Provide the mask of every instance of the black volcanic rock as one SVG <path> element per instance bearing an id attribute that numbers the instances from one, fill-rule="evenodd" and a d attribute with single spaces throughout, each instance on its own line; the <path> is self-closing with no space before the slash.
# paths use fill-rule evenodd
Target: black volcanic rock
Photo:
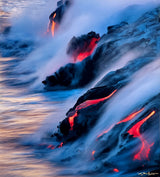
<path id="1" fill-rule="evenodd" d="M 87 108 L 77 111 L 78 116 L 76 118 L 75 116 L 73 129 L 72 131 L 69 122 L 69 116 L 68 116 L 60 123 L 58 132 L 55 134 L 58 139 L 58 140 L 66 142 L 66 143 L 72 141 L 76 140 L 86 134 L 91 130 L 98 120 L 103 111 L 103 105 L 105 102 L 101 102 L 95 105 L 90 106 Z M 74 111 L 71 111 L 67 114 L 70 115 L 70 116 L 74 114 Z M 94 116 L 93 114 L 94 111 Z"/>
<path id="2" fill-rule="evenodd" d="M 10 32 L 12 27 L 11 26 L 7 26 L 3 31 L 4 36 L 5 35 L 8 35 Z"/>
<path id="3" fill-rule="evenodd" d="M 56 72 L 52 75 L 47 77 L 46 80 L 42 81 L 42 83 L 47 87 L 44 87 L 48 90 L 61 89 L 74 88 L 82 87 L 88 83 L 90 82 L 90 81 L 94 76 L 94 68 L 93 63 L 92 63 L 90 58 L 88 58 L 87 61 L 83 61 L 80 63 L 75 64 L 71 63 L 67 64 L 66 66 L 62 67 Z M 81 77 L 78 76 L 81 75 Z"/>
<path id="4" fill-rule="evenodd" d="M 57 6 L 58 6 L 56 10 L 55 11 L 51 13 L 49 17 L 50 21 L 54 20 L 55 22 L 59 24 L 60 23 L 61 23 L 63 17 L 66 11 L 71 4 L 72 3 L 68 0 L 67 0 L 64 2 L 61 1 L 57 2 Z M 56 12 L 56 16 L 53 20 L 53 17 Z"/>
<path id="5" fill-rule="evenodd" d="M 117 29 L 121 29 L 120 28 L 128 25 L 128 23 L 126 22 L 121 22 L 121 23 L 117 25 L 109 26 L 108 26 L 107 30 L 108 28 L 108 34 L 114 33 L 115 32 L 119 30 Z"/>

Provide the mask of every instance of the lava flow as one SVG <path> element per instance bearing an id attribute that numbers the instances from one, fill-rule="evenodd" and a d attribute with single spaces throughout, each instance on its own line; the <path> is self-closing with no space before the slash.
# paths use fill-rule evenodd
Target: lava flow
<path id="1" fill-rule="evenodd" d="M 54 20 L 56 16 L 56 12 L 53 17 L 51 28 L 51 31 L 53 38 L 55 33 L 56 22 Z"/>
<path id="2" fill-rule="evenodd" d="M 59 148 L 61 148 L 62 147 L 64 143 L 62 141 L 58 147 Z"/>
<path id="3" fill-rule="evenodd" d="M 71 115 L 68 119 L 70 126 L 70 130 L 73 130 L 75 116 L 76 118 L 78 116 L 77 111 L 83 109 L 92 105 L 98 104 L 98 103 L 106 100 L 110 98 L 117 90 L 114 90 L 111 94 L 103 98 L 92 100 L 88 100 L 82 103 L 75 108 L 75 112 L 72 116 Z"/>
<path id="4" fill-rule="evenodd" d="M 48 147 L 46 148 L 54 150 L 56 147 L 53 145 L 48 145 Z"/>
<path id="5" fill-rule="evenodd" d="M 136 160 L 148 159 L 149 154 L 150 150 L 150 149 L 153 145 L 155 143 L 150 144 L 143 138 L 140 132 L 140 129 L 144 122 L 148 120 L 150 118 L 155 114 L 155 111 L 152 111 L 149 115 L 142 120 L 135 124 L 128 132 L 131 136 L 132 134 L 134 138 L 139 137 L 140 140 L 142 144 L 140 151 L 136 154 L 134 156 L 134 160 L 138 159 Z M 102 136 L 104 134 L 108 133 L 114 126 L 122 123 L 127 122 L 134 118 L 141 112 L 145 109 L 143 107 L 142 109 L 129 115 L 129 116 L 117 123 L 110 126 L 109 128 L 99 135 L 98 134 L 98 138 Z"/>
<path id="6" fill-rule="evenodd" d="M 122 123 L 127 122 L 134 118 L 145 109 L 144 108 L 140 109 L 140 110 L 133 113 L 128 116 L 124 119 L 115 124 L 112 125 L 106 130 L 96 137 L 98 137 L 98 138 L 102 136 L 104 134 L 108 133 L 114 126 Z"/>
<path id="7" fill-rule="evenodd" d="M 56 27 L 57 29 L 57 23 L 55 22 L 56 14 L 55 12 L 49 22 L 47 32 L 48 33 L 52 32 L 51 33 L 54 38 L 55 32 Z"/>
<path id="8" fill-rule="evenodd" d="M 113 171 L 118 173 L 120 171 L 116 168 L 114 168 Z"/>
<path id="9" fill-rule="evenodd" d="M 77 61 L 81 61 L 83 60 L 92 54 L 94 50 L 97 45 L 98 41 L 100 40 L 100 36 L 99 34 L 94 32 L 95 31 L 92 31 L 87 34 L 83 35 L 82 35 L 79 37 L 75 37 L 75 36 L 70 40 L 68 44 L 67 51 L 66 51 L 68 55 L 72 56 L 75 62 Z"/>
<path id="10" fill-rule="evenodd" d="M 76 111 L 74 115 L 69 117 L 70 130 L 73 130 L 74 122 L 74 118 L 78 116 L 77 112 Z"/>
<path id="11" fill-rule="evenodd" d="M 57 148 L 61 148 L 64 144 L 62 141 L 58 146 L 50 145 L 47 146 L 47 148 L 53 150 Z"/>
<path id="12" fill-rule="evenodd" d="M 76 110 L 84 109 L 85 108 L 92 105 L 98 104 L 98 103 L 108 99 L 113 95 L 116 94 L 114 93 L 118 91 L 116 90 L 114 90 L 111 94 L 103 98 L 92 100 L 87 100 L 76 107 Z"/>
<path id="13" fill-rule="evenodd" d="M 79 61 L 81 61 L 92 54 L 94 50 L 97 45 L 97 43 L 100 39 L 100 37 L 98 38 L 92 38 L 88 47 L 82 52 L 78 54 L 77 59 Z"/>
<path id="14" fill-rule="evenodd" d="M 96 151 L 92 151 L 92 160 L 95 160 L 94 155 Z"/>
<path id="15" fill-rule="evenodd" d="M 155 143 L 150 144 L 144 139 L 140 132 L 140 129 L 141 127 L 144 123 L 145 122 L 155 114 L 155 111 L 152 111 L 149 115 L 134 125 L 128 132 L 131 136 L 132 134 L 134 138 L 139 137 L 140 140 L 142 144 L 140 151 L 136 154 L 134 156 L 134 160 L 135 160 L 138 159 L 136 160 L 148 159 L 149 154 L 150 150 L 150 149 L 153 145 Z"/>
<path id="16" fill-rule="evenodd" d="M 49 23 L 47 31 L 47 33 L 51 33 L 54 38 L 55 32 L 56 31 L 64 16 L 64 15 L 70 6 L 71 4 L 70 0 L 66 0 L 64 1 L 58 1 L 57 3 L 57 7 L 55 11 L 50 14 L 49 19 Z"/>

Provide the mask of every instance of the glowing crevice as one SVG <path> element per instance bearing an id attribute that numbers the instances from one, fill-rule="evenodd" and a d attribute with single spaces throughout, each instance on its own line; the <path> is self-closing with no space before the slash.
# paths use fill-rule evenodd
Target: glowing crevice
<path id="1" fill-rule="evenodd" d="M 114 168 L 113 171 L 118 173 L 120 171 L 116 168 Z"/>
<path id="2" fill-rule="evenodd" d="M 56 16 L 56 12 L 53 16 L 53 18 L 51 26 L 51 31 L 53 38 L 55 33 L 56 22 L 54 20 Z"/>
<path id="3" fill-rule="evenodd" d="M 108 99 L 115 94 L 116 91 L 117 93 L 117 90 L 114 90 L 111 94 L 103 98 L 92 100 L 87 100 L 79 105 L 77 106 L 75 110 L 78 110 L 83 109 L 92 105 L 98 104 L 100 102 L 104 101 Z"/>
<path id="4" fill-rule="evenodd" d="M 127 122 L 133 119 L 140 113 L 145 109 L 143 108 L 141 109 L 140 110 L 133 113 L 128 116 L 122 120 L 115 124 L 111 125 L 108 129 L 104 131 L 100 134 L 96 137 L 98 138 L 102 136 L 102 135 L 108 133 L 114 126 L 122 123 Z"/>
<path id="5" fill-rule="evenodd" d="M 62 147 L 64 143 L 62 141 L 58 147 L 59 148 L 61 148 Z"/>
<path id="6" fill-rule="evenodd" d="M 92 100 L 88 100 L 82 103 L 75 108 L 75 111 L 73 115 L 68 118 L 68 119 L 70 126 L 70 130 L 73 130 L 74 122 L 74 120 L 78 115 L 77 111 L 83 109 L 92 105 L 98 104 L 100 102 L 104 101 L 108 99 L 112 96 L 113 96 L 116 91 L 117 93 L 117 90 L 114 90 L 111 94 L 103 98 Z"/>
<path id="7" fill-rule="evenodd" d="M 87 46 L 87 50 L 78 54 L 77 59 L 79 61 L 81 61 L 92 54 L 94 50 L 97 45 L 97 42 L 101 39 L 99 38 L 92 38 L 90 43 L 88 47 Z"/>
<path id="8" fill-rule="evenodd" d="M 95 160 L 94 155 L 96 151 L 94 149 L 92 152 L 92 160 Z"/>
<path id="9" fill-rule="evenodd" d="M 57 23 L 55 22 L 56 14 L 55 12 L 51 21 L 50 19 L 48 26 L 46 34 L 49 33 L 53 34 L 52 35 L 52 37 L 54 37 L 56 28 L 57 28 Z"/>
<path id="10" fill-rule="evenodd" d="M 141 148 L 138 153 L 134 155 L 134 160 L 137 160 L 148 159 L 149 154 L 150 150 L 150 148 L 155 144 L 153 143 L 149 144 L 147 141 L 147 140 L 144 139 L 140 132 L 140 129 L 141 127 L 144 123 L 145 122 L 155 114 L 155 111 L 152 111 L 149 115 L 134 125 L 128 132 L 131 136 L 132 134 L 134 138 L 137 138 L 137 136 L 140 140 L 142 144 Z"/>

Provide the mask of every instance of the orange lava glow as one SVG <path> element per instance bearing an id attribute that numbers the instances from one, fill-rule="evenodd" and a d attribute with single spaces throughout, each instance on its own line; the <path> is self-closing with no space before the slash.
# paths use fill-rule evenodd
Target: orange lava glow
<path id="1" fill-rule="evenodd" d="M 52 24 L 51 29 L 52 36 L 54 37 L 55 32 L 55 28 L 56 24 L 53 20 Z"/>
<path id="2" fill-rule="evenodd" d="M 103 98 L 98 99 L 94 100 L 88 100 L 82 103 L 75 108 L 75 112 L 74 115 L 70 116 L 68 119 L 70 126 L 70 130 L 73 130 L 75 116 L 76 118 L 78 116 L 77 111 L 83 109 L 92 105 L 98 104 L 98 103 L 106 100 L 110 98 L 117 90 L 114 90 L 111 94 Z"/>
<path id="3" fill-rule="evenodd" d="M 102 132 L 102 133 L 97 136 L 97 138 L 98 138 L 107 133 L 116 125 L 114 124 L 112 125 L 106 130 Z"/>
<path id="4" fill-rule="evenodd" d="M 62 141 L 58 147 L 59 148 L 61 148 L 62 147 L 64 143 Z"/>
<path id="5" fill-rule="evenodd" d="M 128 117 L 117 123 L 118 124 L 125 122 L 127 122 L 131 120 L 144 110 L 144 108 L 140 109 L 140 110 L 129 115 Z"/>
<path id="6" fill-rule="evenodd" d="M 76 107 L 76 111 L 77 110 L 83 109 L 92 105 L 98 104 L 100 102 L 104 101 L 108 99 L 112 96 L 113 96 L 116 91 L 117 93 L 117 90 L 114 90 L 111 94 L 103 98 L 92 100 L 88 100 L 82 103 Z"/>
<path id="7" fill-rule="evenodd" d="M 56 22 L 54 20 L 56 16 L 56 12 L 53 16 L 53 18 L 51 27 L 51 31 L 53 38 L 55 33 Z"/>
<path id="8" fill-rule="evenodd" d="M 90 43 L 86 50 L 86 51 L 83 52 L 78 55 L 77 58 L 78 61 L 81 61 L 92 54 L 94 50 L 97 45 L 96 43 L 101 39 L 99 38 L 93 38 Z"/>
<path id="9" fill-rule="evenodd" d="M 92 151 L 92 152 L 93 157 L 96 151 Z"/>
<path id="10" fill-rule="evenodd" d="M 55 146 L 51 145 L 50 145 L 46 148 L 51 149 L 53 149 L 51 150 L 55 149 Z"/>
<path id="11" fill-rule="evenodd" d="M 114 172 L 118 172 L 120 171 L 116 168 L 114 168 L 113 170 Z"/>
<path id="12" fill-rule="evenodd" d="M 142 144 L 141 148 L 138 153 L 134 155 L 134 160 L 137 160 L 148 159 L 149 154 L 150 150 L 150 149 L 153 145 L 155 143 L 150 144 L 144 139 L 140 132 L 140 129 L 141 127 L 144 123 L 145 122 L 155 114 L 155 111 L 152 111 L 149 115 L 134 125 L 128 132 L 131 136 L 132 134 L 134 138 L 139 137 L 140 140 Z"/>
<path id="13" fill-rule="evenodd" d="M 73 130 L 74 122 L 74 118 L 78 116 L 77 112 L 76 111 L 74 115 L 69 117 L 69 123 L 71 128 L 69 129 L 72 130 Z"/>
<path id="14" fill-rule="evenodd" d="M 94 155 L 96 151 L 92 151 L 92 160 L 95 160 Z"/>
<path id="15" fill-rule="evenodd" d="M 56 148 L 61 148 L 62 147 L 64 143 L 62 142 L 61 141 L 60 145 L 56 146 L 52 145 L 48 145 L 47 148 L 50 149 L 54 150 Z"/>
<path id="16" fill-rule="evenodd" d="M 106 130 L 97 136 L 97 138 L 101 137 L 102 135 L 107 133 L 116 125 L 120 124 L 124 122 L 127 122 L 133 119 L 134 118 L 145 109 L 143 108 L 141 109 L 140 110 L 133 113 L 128 116 L 124 119 L 115 124 L 112 125 Z"/>
<path id="17" fill-rule="evenodd" d="M 49 21 L 47 31 L 44 33 L 47 34 L 51 33 L 54 38 L 55 32 L 55 31 L 58 25 L 55 21 L 56 14 L 55 12 L 52 18 L 53 19 Z"/>

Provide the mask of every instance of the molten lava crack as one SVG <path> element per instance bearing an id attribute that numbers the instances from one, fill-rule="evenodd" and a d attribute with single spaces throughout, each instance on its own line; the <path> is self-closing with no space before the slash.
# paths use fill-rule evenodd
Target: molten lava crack
<path id="1" fill-rule="evenodd" d="M 117 93 L 117 90 L 114 90 L 111 94 L 103 98 L 92 100 L 88 100 L 82 103 L 75 108 L 75 112 L 72 116 L 71 115 L 68 119 L 70 126 L 70 130 L 73 130 L 74 123 L 74 119 L 78 116 L 77 111 L 83 109 L 92 105 L 98 104 L 100 102 L 104 101 L 108 99 L 112 96 L 113 96 L 116 91 Z"/>
<path id="2" fill-rule="evenodd" d="M 148 159 L 149 154 L 150 150 L 150 148 L 155 144 L 153 143 L 149 144 L 143 137 L 140 132 L 140 129 L 141 127 L 144 123 L 145 122 L 155 114 L 155 111 L 152 111 L 149 115 L 134 125 L 128 132 L 131 136 L 132 134 L 134 138 L 139 138 L 142 144 L 140 149 L 138 153 L 135 154 L 133 160 L 137 160 Z M 106 130 L 99 135 L 98 134 L 98 138 L 102 136 L 104 134 L 108 133 L 114 126 L 122 123 L 127 122 L 133 119 L 134 118 L 145 109 L 143 107 L 142 109 L 129 115 L 129 116 L 117 123 L 112 125 Z"/>
<path id="3" fill-rule="evenodd" d="M 88 47 L 87 46 L 86 50 L 78 54 L 77 59 L 79 61 L 81 61 L 86 58 L 92 54 L 94 50 L 97 45 L 97 43 L 100 39 L 100 37 L 98 38 L 92 38 L 90 43 Z"/>
<path id="4" fill-rule="evenodd" d="M 133 119 L 134 118 L 145 109 L 144 108 L 140 109 L 140 110 L 133 113 L 128 116 L 122 120 L 117 123 L 112 125 L 106 130 L 97 136 L 97 138 L 101 137 L 102 135 L 108 133 L 114 126 L 122 123 L 127 122 Z"/>
<path id="5" fill-rule="evenodd" d="M 142 144 L 140 151 L 136 154 L 134 156 L 134 160 L 137 160 L 148 159 L 149 154 L 150 150 L 150 149 L 153 145 L 154 143 L 149 144 L 147 141 L 147 140 L 144 139 L 140 132 L 140 129 L 141 127 L 144 123 L 145 122 L 155 114 L 155 111 L 152 111 L 149 115 L 134 125 L 128 132 L 131 136 L 132 134 L 134 138 L 137 138 L 137 136 L 140 140 Z"/>

